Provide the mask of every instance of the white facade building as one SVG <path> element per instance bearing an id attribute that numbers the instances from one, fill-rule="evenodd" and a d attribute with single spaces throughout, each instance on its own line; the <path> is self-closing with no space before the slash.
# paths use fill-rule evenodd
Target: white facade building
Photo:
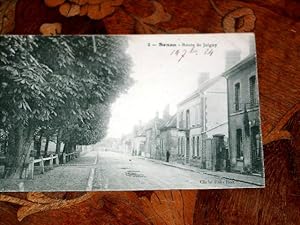
<path id="1" fill-rule="evenodd" d="M 213 135 L 217 135 L 225 137 L 225 142 L 228 136 L 227 95 L 226 79 L 220 75 L 211 79 L 207 73 L 202 73 L 199 82 L 198 89 L 178 104 L 177 111 L 177 127 L 179 131 L 178 144 L 178 150 L 179 154 L 178 161 L 185 164 L 190 164 L 201 168 L 214 169 L 214 165 L 216 161 L 216 155 L 213 151 L 212 147 L 208 145 L 208 140 L 213 140 Z"/>

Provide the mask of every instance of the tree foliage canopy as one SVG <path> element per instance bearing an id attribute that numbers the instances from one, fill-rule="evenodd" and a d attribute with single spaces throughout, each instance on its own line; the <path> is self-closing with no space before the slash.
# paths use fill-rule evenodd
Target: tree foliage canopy
<path id="1" fill-rule="evenodd" d="M 32 129 L 36 132 L 43 128 L 51 133 L 55 133 L 59 130 L 63 132 L 62 141 L 71 142 L 76 145 L 95 143 L 105 136 L 110 114 L 110 106 L 120 94 L 126 92 L 133 82 L 130 77 L 131 59 L 126 53 L 128 43 L 125 37 L 109 36 L 61 36 L 53 37 L 31 36 L 2 36 L 0 40 L 0 129 L 11 132 L 19 125 Z"/>

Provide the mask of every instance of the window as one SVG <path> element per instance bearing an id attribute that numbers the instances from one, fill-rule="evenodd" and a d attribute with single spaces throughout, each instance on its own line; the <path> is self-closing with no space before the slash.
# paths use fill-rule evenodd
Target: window
<path id="1" fill-rule="evenodd" d="M 179 127 L 182 128 L 183 128 L 184 124 L 183 120 L 184 122 L 184 112 L 181 112 L 180 114 Z"/>
<path id="2" fill-rule="evenodd" d="M 193 156 L 195 156 L 195 137 L 193 137 L 192 140 L 192 146 Z"/>
<path id="3" fill-rule="evenodd" d="M 189 128 L 190 126 L 190 110 L 187 110 L 186 113 L 186 128 Z"/>
<path id="4" fill-rule="evenodd" d="M 200 156 L 200 144 L 199 135 L 197 138 L 197 156 Z"/>
<path id="5" fill-rule="evenodd" d="M 201 124 L 200 110 L 201 108 L 200 109 L 200 104 L 197 104 L 196 109 L 196 124 L 199 125 Z"/>
<path id="6" fill-rule="evenodd" d="M 234 101 L 235 106 L 235 110 L 238 111 L 240 110 L 240 83 L 236 83 L 235 86 L 235 103 Z"/>
<path id="7" fill-rule="evenodd" d="M 194 106 L 193 107 L 193 118 L 192 116 L 193 121 L 191 123 L 193 128 L 194 127 L 197 125 L 197 105 L 196 105 Z"/>
<path id="8" fill-rule="evenodd" d="M 184 139 L 185 138 L 181 137 L 181 155 L 185 154 L 184 153 Z"/>
<path id="9" fill-rule="evenodd" d="M 256 100 L 256 78 L 257 77 L 254 76 L 250 77 L 249 81 L 249 85 L 250 99 L 250 105 L 251 107 L 256 106 L 257 101 Z"/>
<path id="10" fill-rule="evenodd" d="M 242 138 L 242 129 L 237 129 L 236 132 L 236 147 L 237 155 L 237 159 L 241 159 L 243 157 L 242 142 L 243 141 Z"/>

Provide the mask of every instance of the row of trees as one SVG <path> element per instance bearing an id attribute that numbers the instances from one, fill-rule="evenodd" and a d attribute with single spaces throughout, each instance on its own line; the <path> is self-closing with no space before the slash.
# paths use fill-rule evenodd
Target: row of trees
<path id="1" fill-rule="evenodd" d="M 30 36 L 2 36 L 0 40 L 0 136 L 6 153 L 6 164 L 5 177 L 22 177 L 23 171 L 30 158 L 30 146 L 35 139 L 35 147 L 40 150 L 41 138 L 46 138 L 46 151 L 50 139 L 54 138 L 56 142 L 56 153 L 60 154 L 61 143 L 64 142 L 64 152 L 70 152 L 78 145 L 94 144 L 105 136 L 110 115 L 110 106 L 120 94 L 126 91 L 133 82 L 129 75 L 131 66 L 131 59 L 126 53 L 128 42 L 124 37 L 110 36 L 64 36 L 52 37 Z"/>

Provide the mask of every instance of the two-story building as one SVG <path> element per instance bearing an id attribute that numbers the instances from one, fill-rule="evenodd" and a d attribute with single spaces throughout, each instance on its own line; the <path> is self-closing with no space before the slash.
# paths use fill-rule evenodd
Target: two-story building
<path id="1" fill-rule="evenodd" d="M 134 151 L 133 153 L 133 135 L 134 137 L 133 133 L 129 133 L 131 134 L 124 135 L 122 136 L 121 141 L 121 147 L 119 148 L 123 149 L 123 153 L 127 155 L 133 155 Z"/>
<path id="2" fill-rule="evenodd" d="M 263 168 L 262 155 L 262 148 L 259 113 L 258 94 L 257 74 L 256 65 L 256 57 L 253 53 L 227 70 L 223 75 L 227 79 L 228 95 L 228 108 L 229 142 L 231 170 L 247 173 L 261 173 Z"/>
<path id="3" fill-rule="evenodd" d="M 163 123 L 163 121 L 160 117 L 159 119 L 159 114 L 157 111 L 155 118 L 154 118 L 147 123 L 144 128 L 145 134 L 145 144 L 144 153 L 142 153 L 142 155 L 148 158 L 158 159 L 161 160 L 163 156 L 161 152 L 160 145 L 160 128 Z"/>
<path id="4" fill-rule="evenodd" d="M 145 148 L 146 138 L 146 134 L 144 126 L 143 127 L 140 121 L 139 125 L 135 126 L 134 128 L 132 142 L 132 155 L 141 156 L 145 156 Z"/>
<path id="5" fill-rule="evenodd" d="M 177 116 L 176 114 L 165 120 L 165 121 L 160 128 L 160 148 L 162 156 L 162 160 L 169 162 L 176 161 L 177 156 L 178 152 L 178 144 L 177 139 L 178 139 L 177 120 Z"/>
<path id="6" fill-rule="evenodd" d="M 228 135 L 227 100 L 226 79 L 221 75 L 209 79 L 209 73 L 201 73 L 199 78 L 197 90 L 178 104 L 177 111 L 178 146 L 178 157 L 177 161 L 185 164 L 189 164 L 193 166 L 215 170 L 219 168 L 218 162 L 220 155 L 216 153 L 216 148 L 214 142 L 216 140 L 222 139 L 224 147 Z M 220 138 L 214 139 L 215 134 Z"/>

